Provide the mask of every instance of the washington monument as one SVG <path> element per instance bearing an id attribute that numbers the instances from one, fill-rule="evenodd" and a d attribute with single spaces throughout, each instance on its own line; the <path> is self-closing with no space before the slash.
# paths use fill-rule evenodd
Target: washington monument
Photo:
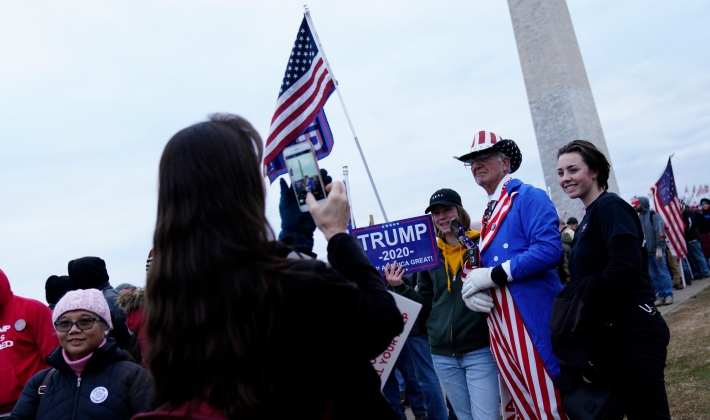
<path id="1" fill-rule="evenodd" d="M 546 183 L 551 193 L 551 197 L 561 217 L 583 216 L 581 200 L 570 200 L 557 184 L 557 152 L 560 147 L 573 140 L 579 139 L 591 141 L 611 161 L 569 12 L 565 0 L 508 0 L 509 7 L 536 137 Z M 610 191 L 619 193 L 613 166 L 608 182 Z"/>

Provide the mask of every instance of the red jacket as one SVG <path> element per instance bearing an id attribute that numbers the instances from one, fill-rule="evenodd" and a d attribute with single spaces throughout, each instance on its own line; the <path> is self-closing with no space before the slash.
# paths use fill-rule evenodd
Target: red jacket
<path id="1" fill-rule="evenodd" d="M 126 325 L 130 331 L 137 335 L 138 342 L 140 350 L 143 368 L 148 369 L 146 357 L 147 351 L 147 343 L 145 330 L 143 320 L 142 308 L 138 308 L 130 312 L 126 317 Z"/>
<path id="2" fill-rule="evenodd" d="M 4 272 L 0 269 L 0 415 L 11 412 L 25 385 L 37 372 L 48 367 L 44 360 L 59 344 L 51 319 L 52 311 L 45 305 L 38 301 L 17 296 L 12 293 L 8 279 Z"/>

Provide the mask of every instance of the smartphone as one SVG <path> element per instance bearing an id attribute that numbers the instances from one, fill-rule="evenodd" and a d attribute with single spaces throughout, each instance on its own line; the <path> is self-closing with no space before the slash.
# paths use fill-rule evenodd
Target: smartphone
<path id="1" fill-rule="evenodd" d="M 308 212 L 309 210 L 305 200 L 308 192 L 311 192 L 317 201 L 323 201 L 326 197 L 324 187 L 313 146 L 310 141 L 306 141 L 284 148 L 283 155 L 289 176 L 301 211 Z"/>

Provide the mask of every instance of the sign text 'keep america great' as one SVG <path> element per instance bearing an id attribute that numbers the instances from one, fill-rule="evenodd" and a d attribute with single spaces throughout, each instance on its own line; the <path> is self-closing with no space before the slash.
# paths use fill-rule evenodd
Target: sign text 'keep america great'
<path id="1" fill-rule="evenodd" d="M 370 260 L 378 271 L 382 272 L 385 265 L 396 261 L 404 267 L 406 272 L 414 272 L 432 269 L 439 265 L 438 253 L 436 243 L 436 237 L 431 219 L 428 215 L 406 219 L 352 230 L 351 234 L 356 237 Z"/>

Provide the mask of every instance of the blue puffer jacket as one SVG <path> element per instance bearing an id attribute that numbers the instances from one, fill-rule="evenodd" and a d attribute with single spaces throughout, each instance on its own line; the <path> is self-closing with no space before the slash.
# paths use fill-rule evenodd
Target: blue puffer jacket
<path id="1" fill-rule="evenodd" d="M 26 385 L 11 415 L 10 419 L 45 419 L 60 420 L 101 419 L 109 420 L 130 419 L 134 414 L 149 411 L 153 380 L 149 372 L 134 362 L 129 353 L 117 347 L 115 340 L 109 338 L 105 345 L 96 349 L 79 379 L 63 359 L 61 346 L 54 350 L 46 359 L 48 364 L 57 369 L 51 378 L 41 399 L 38 390 L 49 370 L 39 371 Z"/>

